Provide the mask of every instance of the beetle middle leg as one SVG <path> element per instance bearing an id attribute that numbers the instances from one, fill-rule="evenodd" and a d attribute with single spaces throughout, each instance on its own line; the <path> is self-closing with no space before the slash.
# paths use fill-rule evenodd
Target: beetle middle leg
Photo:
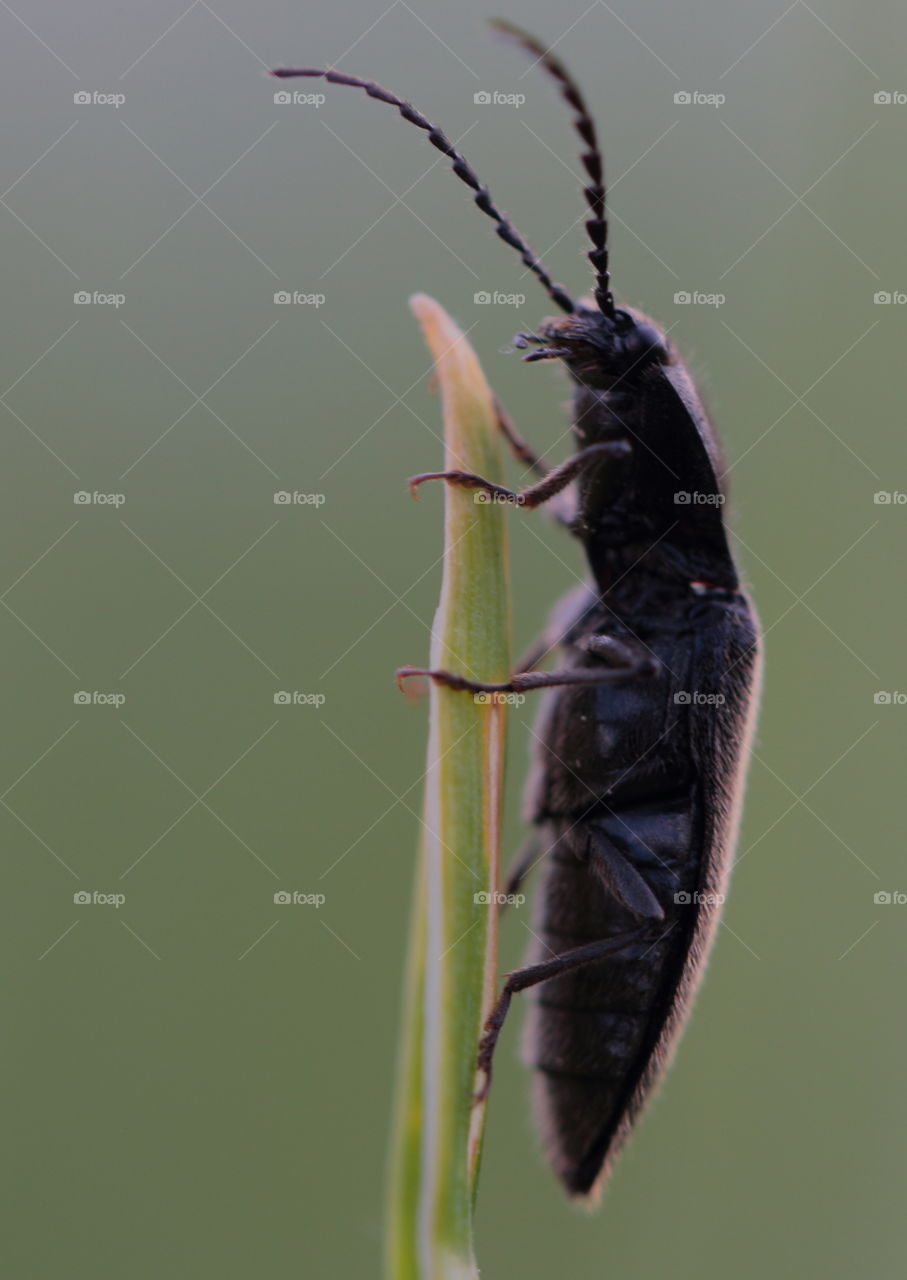
<path id="1" fill-rule="evenodd" d="M 503 989 L 485 1023 L 477 1057 L 477 1069 L 483 1073 L 484 1079 L 475 1096 L 475 1102 L 480 1103 L 487 1095 L 491 1083 L 493 1054 L 514 994 L 558 976 L 602 959 L 631 943 L 641 940 L 648 930 L 649 922 L 631 930 L 575 948 L 549 960 L 514 971 L 507 975 Z"/>
<path id="2" fill-rule="evenodd" d="M 631 455 L 631 446 L 624 440 L 608 440 L 586 447 L 549 472 L 538 482 L 519 491 L 513 491 L 470 472 L 455 470 L 425 473 L 411 477 L 409 483 L 413 494 L 420 484 L 433 480 L 441 480 L 469 489 L 479 490 L 487 494 L 485 501 L 498 501 L 530 509 L 536 508 L 557 495 L 585 470 L 607 459 L 624 462 Z"/>
<path id="3" fill-rule="evenodd" d="M 396 671 L 398 684 L 402 690 L 404 680 L 414 676 L 428 677 L 438 684 L 453 690 L 484 694 L 503 694 L 574 685 L 597 685 L 636 675 L 651 676 L 658 670 L 658 663 L 649 652 L 616 637 L 600 637 L 603 643 L 594 650 L 596 656 L 606 665 L 595 668 L 576 668 L 550 672 L 524 671 L 514 674 L 508 682 L 480 682 L 450 671 L 403 666 Z"/>

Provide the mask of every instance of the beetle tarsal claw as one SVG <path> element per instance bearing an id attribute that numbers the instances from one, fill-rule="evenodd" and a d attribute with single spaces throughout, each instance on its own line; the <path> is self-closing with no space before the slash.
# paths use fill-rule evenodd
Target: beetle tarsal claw
<path id="1" fill-rule="evenodd" d="M 413 690 L 406 682 L 414 677 L 421 677 L 430 678 L 431 672 L 425 669 L 421 669 L 406 665 L 399 668 L 395 671 L 395 677 L 398 688 L 401 692 L 408 696 L 412 696 Z"/>

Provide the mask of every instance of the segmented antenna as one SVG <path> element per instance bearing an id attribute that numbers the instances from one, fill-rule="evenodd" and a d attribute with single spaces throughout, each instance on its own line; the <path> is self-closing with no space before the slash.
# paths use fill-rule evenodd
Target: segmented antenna
<path id="1" fill-rule="evenodd" d="M 278 78 L 305 77 L 320 77 L 330 83 L 361 88 L 371 97 L 396 107 L 403 118 L 426 133 L 431 144 L 450 160 L 453 171 L 474 193 L 474 200 L 479 209 L 494 221 L 497 235 L 518 252 L 524 265 L 537 276 L 551 298 L 565 313 L 572 314 L 576 309 L 575 303 L 560 285 L 554 283 L 519 233 L 493 203 L 487 188 L 481 184 L 474 171 L 441 130 L 434 125 L 407 101 L 389 92 L 374 82 L 342 73 L 332 69 L 306 69 L 276 69 L 269 73 Z"/>
<path id="2" fill-rule="evenodd" d="M 590 183 L 582 189 L 592 216 L 584 223 L 593 247 L 587 254 L 595 273 L 596 285 L 594 293 L 598 307 L 605 316 L 613 317 L 615 310 L 610 281 L 603 162 L 597 139 L 595 125 L 580 89 L 561 61 L 536 38 L 506 20 L 492 19 L 489 24 L 499 33 L 512 40 L 525 51 L 536 58 L 538 62 L 560 85 L 562 95 L 574 113 L 573 124 L 588 149 L 580 155 Z"/>

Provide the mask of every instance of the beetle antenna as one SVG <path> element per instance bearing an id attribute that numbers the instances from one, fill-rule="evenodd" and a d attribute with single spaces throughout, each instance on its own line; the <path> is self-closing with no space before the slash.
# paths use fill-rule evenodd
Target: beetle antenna
<path id="1" fill-rule="evenodd" d="M 491 19 L 490 24 L 494 30 L 512 40 L 525 51 L 534 57 L 544 70 L 558 82 L 563 97 L 574 113 L 573 124 L 588 149 L 580 155 L 590 182 L 582 189 L 592 216 L 584 223 L 593 247 L 587 254 L 594 270 L 596 284 L 594 295 L 600 311 L 610 319 L 615 313 L 613 296 L 611 292 L 607 241 L 606 196 L 603 160 L 598 144 L 595 125 L 581 90 L 560 59 L 535 37 L 505 19 Z"/>
<path id="2" fill-rule="evenodd" d="M 330 83 L 361 88 L 371 97 L 396 107 L 403 118 L 427 133 L 429 142 L 450 159 L 454 174 L 474 191 L 474 200 L 479 209 L 494 221 L 497 235 L 516 250 L 525 266 L 536 275 L 555 304 L 568 314 L 575 313 L 576 304 L 561 286 L 553 282 L 524 239 L 492 201 L 487 187 L 481 184 L 475 172 L 442 131 L 434 125 L 410 103 L 386 90 L 374 82 L 345 74 L 333 69 L 276 69 L 269 73 L 278 78 L 303 77 L 320 77 Z"/>

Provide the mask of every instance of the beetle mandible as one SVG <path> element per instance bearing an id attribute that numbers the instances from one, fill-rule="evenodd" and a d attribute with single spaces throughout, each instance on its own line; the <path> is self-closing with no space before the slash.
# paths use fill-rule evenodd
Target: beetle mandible
<path id="1" fill-rule="evenodd" d="M 588 560 L 591 581 L 559 604 L 542 639 L 508 683 L 484 684 L 451 672 L 403 667 L 398 676 L 424 675 L 458 690 L 494 694 L 548 688 L 537 729 L 526 803 L 535 836 L 516 859 L 504 890 L 514 893 L 531 867 L 544 857 L 532 949 L 526 967 L 510 973 L 486 1023 L 479 1053 L 483 1097 L 491 1080 L 492 1053 L 513 994 L 534 987 L 523 1057 L 535 1072 L 536 1113 L 551 1165 L 570 1196 L 591 1202 L 600 1190 L 638 1114 L 665 1070 L 685 1021 L 714 937 L 736 839 L 748 751 L 758 699 L 760 662 L 757 619 L 738 578 L 723 519 L 722 463 L 717 440 L 679 355 L 664 333 L 639 310 L 615 307 L 610 281 L 604 175 L 595 126 L 577 83 L 547 47 L 508 22 L 494 22 L 556 80 L 582 140 L 594 289 L 591 301 L 578 303 L 553 280 L 448 138 L 411 105 L 373 82 L 330 69 L 282 69 L 274 75 L 320 77 L 392 105 L 451 161 L 454 173 L 472 189 L 477 204 L 564 314 L 515 339 L 527 362 L 561 360 L 573 384 L 573 428 L 577 450 L 564 464 L 549 471 L 498 406 L 498 423 L 516 457 L 541 478 L 517 494 L 464 471 L 434 472 L 413 477 L 413 486 L 434 479 L 467 486 L 530 510 L 553 499 L 559 520 L 580 540 Z M 536 668 L 555 647 L 564 659 L 556 672 Z"/>

